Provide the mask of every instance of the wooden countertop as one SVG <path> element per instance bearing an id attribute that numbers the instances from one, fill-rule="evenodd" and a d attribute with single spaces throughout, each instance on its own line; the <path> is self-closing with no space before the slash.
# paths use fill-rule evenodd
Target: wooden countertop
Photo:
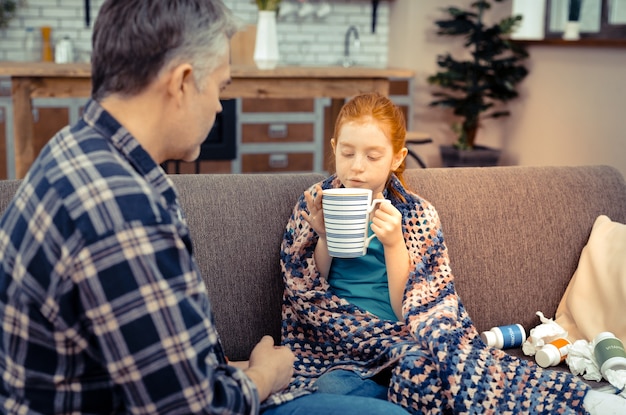
<path id="1" fill-rule="evenodd" d="M 272 70 L 260 70 L 253 66 L 241 65 L 231 65 L 231 78 L 307 78 L 311 77 L 322 78 L 346 78 L 350 79 L 367 78 L 409 78 L 414 76 L 414 71 L 408 69 L 390 68 L 380 68 L 356 66 L 347 68 L 340 66 L 280 66 Z M 91 77 L 91 65 L 87 63 L 58 64 L 47 62 L 0 62 L 0 76 L 33 77 L 41 76 L 50 77 Z"/>

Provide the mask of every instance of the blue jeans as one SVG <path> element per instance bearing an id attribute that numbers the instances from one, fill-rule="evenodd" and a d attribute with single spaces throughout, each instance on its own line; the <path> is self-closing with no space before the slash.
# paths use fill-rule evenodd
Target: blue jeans
<path id="1" fill-rule="evenodd" d="M 298 398 L 294 400 L 262 412 L 263 415 L 347 415 L 377 415 L 381 414 L 390 415 L 404 415 L 408 413 L 400 406 L 387 401 L 387 386 L 378 383 L 372 379 L 363 379 L 354 372 L 346 370 L 337 370 L 324 373 L 314 384 L 318 389 L 316 393 Z"/>
<path id="2" fill-rule="evenodd" d="M 387 401 L 370 397 L 332 394 L 316 392 L 312 394 L 306 395 L 280 405 L 261 412 L 262 415 L 382 415 L 407 415 L 408 413 L 400 406 Z"/>
<path id="3" fill-rule="evenodd" d="M 347 370 L 335 370 L 325 373 L 317 379 L 314 385 L 318 388 L 318 392 L 334 394 L 371 397 L 379 399 L 387 400 L 387 394 L 388 386 L 380 384 L 372 379 L 363 379 L 355 372 Z"/>

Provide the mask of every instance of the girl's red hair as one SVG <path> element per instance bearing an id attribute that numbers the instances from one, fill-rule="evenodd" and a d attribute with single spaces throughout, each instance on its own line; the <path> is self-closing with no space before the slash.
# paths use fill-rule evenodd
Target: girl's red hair
<path id="1" fill-rule="evenodd" d="M 335 140 L 339 136 L 339 132 L 345 123 L 352 122 L 375 122 L 391 142 L 394 155 L 405 147 L 406 131 L 406 125 L 404 116 L 402 112 L 390 99 L 379 93 L 373 92 L 355 96 L 342 107 L 335 122 L 334 134 Z M 404 187 L 407 187 L 403 177 L 403 173 L 406 168 L 406 159 L 404 159 L 400 165 L 394 172 Z M 388 191 L 397 196 L 401 197 L 395 190 L 390 187 L 388 182 L 387 187 Z"/>

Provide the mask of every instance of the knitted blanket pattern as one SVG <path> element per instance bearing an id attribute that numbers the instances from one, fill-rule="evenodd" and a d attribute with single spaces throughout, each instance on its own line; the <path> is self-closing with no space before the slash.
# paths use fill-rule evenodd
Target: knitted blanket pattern
<path id="1" fill-rule="evenodd" d="M 296 354 L 295 371 L 288 391 L 310 389 L 315 380 L 327 370 L 340 369 L 352 370 L 364 377 L 370 377 L 387 368 L 392 374 L 387 398 L 415 414 L 520 414 L 575 414 L 586 413 L 581 404 L 589 386 L 570 373 L 543 369 L 530 362 L 513 357 L 500 350 L 486 347 L 456 292 L 438 215 L 430 203 L 405 189 L 393 174 L 390 183 L 407 201 L 387 195 L 395 207 L 402 213 L 404 237 L 410 254 L 411 269 L 404 295 L 402 310 L 404 322 L 383 320 L 335 295 L 327 282 L 317 271 L 313 254 L 318 237 L 301 215 L 306 208 L 304 196 L 299 199 L 287 226 L 281 250 L 281 264 L 284 281 L 282 339 Z M 342 186 L 335 175 L 320 183 L 323 189 Z"/>

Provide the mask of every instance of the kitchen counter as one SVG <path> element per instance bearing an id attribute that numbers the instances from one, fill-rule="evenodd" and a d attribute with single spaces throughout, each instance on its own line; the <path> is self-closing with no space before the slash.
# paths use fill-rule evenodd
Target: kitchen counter
<path id="1" fill-rule="evenodd" d="M 278 67 L 273 70 L 260 70 L 253 66 L 233 65 L 231 69 L 232 83 L 222 92 L 222 98 L 270 98 L 319 97 L 344 98 L 360 92 L 376 90 L 386 94 L 389 79 L 398 78 L 411 78 L 415 71 L 404 69 L 359 67 L 325 66 L 314 67 L 288 66 Z M 90 93 L 91 66 L 87 63 L 59 64 L 43 62 L 28 63 L 24 62 L 0 62 L 0 76 L 8 76 L 15 80 L 30 77 L 31 98 L 54 97 L 88 97 Z"/>
<path id="2" fill-rule="evenodd" d="M 336 114 L 343 103 L 344 99 L 363 92 L 377 91 L 385 95 L 389 94 L 389 81 L 395 78 L 412 78 L 414 74 L 413 70 L 386 68 L 352 67 L 311 67 L 289 66 L 278 67 L 273 70 L 260 70 L 253 66 L 231 65 L 232 81 L 222 93 L 220 98 L 309 98 L 326 97 L 331 98 L 331 111 Z M 32 98 L 44 98 L 89 97 L 91 93 L 91 67 L 89 63 L 58 64 L 45 62 L 0 62 L 0 76 L 10 77 L 12 82 L 12 97 L 14 121 L 15 177 L 22 178 L 41 149 L 50 137 L 35 137 L 32 112 Z"/>

